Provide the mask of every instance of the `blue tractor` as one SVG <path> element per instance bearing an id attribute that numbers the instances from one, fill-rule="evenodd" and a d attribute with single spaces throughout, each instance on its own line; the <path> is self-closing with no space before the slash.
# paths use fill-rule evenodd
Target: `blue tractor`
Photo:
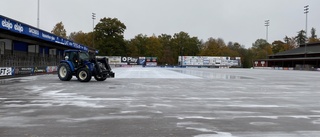
<path id="1" fill-rule="evenodd" d="M 82 82 L 87 82 L 91 80 L 92 76 L 98 81 L 103 81 L 107 79 L 108 78 L 114 78 L 115 74 L 111 69 L 110 65 L 108 64 L 108 60 L 105 58 L 97 58 L 92 54 L 88 54 L 90 53 L 85 51 L 79 50 L 66 50 L 65 49 L 64 54 L 65 59 L 60 61 L 60 65 L 58 67 L 58 76 L 60 80 L 65 81 L 70 81 L 74 75 L 75 76 L 76 76 L 79 81 Z"/>

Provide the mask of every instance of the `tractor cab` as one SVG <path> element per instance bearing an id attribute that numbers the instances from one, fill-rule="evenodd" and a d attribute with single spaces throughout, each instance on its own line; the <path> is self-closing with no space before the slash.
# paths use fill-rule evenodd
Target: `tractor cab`
<path id="1" fill-rule="evenodd" d="M 70 62 L 71 64 L 74 68 L 78 68 L 81 63 L 89 62 L 90 58 L 89 59 L 89 54 L 86 52 L 78 50 L 66 50 L 64 53 L 65 60 Z"/>

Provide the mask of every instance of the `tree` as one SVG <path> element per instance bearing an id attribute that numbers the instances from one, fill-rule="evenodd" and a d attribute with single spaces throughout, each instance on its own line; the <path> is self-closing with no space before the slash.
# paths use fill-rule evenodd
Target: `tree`
<path id="1" fill-rule="evenodd" d="M 116 18 L 102 18 L 98 24 L 96 25 L 94 29 L 95 47 L 97 47 L 100 55 L 105 55 L 112 56 L 116 55 L 120 56 L 123 55 L 127 55 L 126 43 L 125 43 L 123 34 L 126 28 L 126 26 L 120 21 Z"/>
<path id="2" fill-rule="evenodd" d="M 256 42 L 252 44 L 252 46 L 253 48 L 261 50 L 262 49 L 266 49 L 266 47 L 270 44 L 264 39 L 258 39 L 255 41 Z"/>
<path id="3" fill-rule="evenodd" d="M 134 57 L 142 56 L 146 56 L 147 49 L 146 46 L 148 38 L 147 36 L 142 34 L 139 34 L 137 35 L 132 39 L 128 42 L 128 55 L 131 56 L 136 56 Z"/>
<path id="4" fill-rule="evenodd" d="M 316 29 L 314 28 L 312 28 L 311 31 L 311 37 L 309 39 L 310 44 L 311 43 L 316 42 L 320 42 L 320 41 L 317 37 L 316 33 Z"/>
<path id="5" fill-rule="evenodd" d="M 147 57 L 159 57 L 157 58 L 161 59 L 163 55 L 162 53 L 163 49 L 162 44 L 161 44 L 159 39 L 155 36 L 152 36 L 147 39 L 146 48 L 147 49 L 146 54 Z"/>
<path id="6" fill-rule="evenodd" d="M 298 46 L 296 42 L 296 38 L 294 37 L 289 38 L 287 35 L 284 39 L 284 43 L 285 41 L 287 48 L 288 46 L 287 50 L 293 49 L 298 47 Z"/>
<path id="7" fill-rule="evenodd" d="M 248 63 L 252 61 L 247 59 L 250 59 L 247 56 L 247 49 L 244 48 L 244 46 L 237 42 L 233 43 L 234 42 L 229 42 L 227 46 L 230 51 L 230 54 L 227 56 L 236 57 L 241 57 L 241 63 L 243 66 L 247 66 L 249 65 Z"/>
<path id="8" fill-rule="evenodd" d="M 60 22 L 56 24 L 51 32 L 52 33 L 58 36 L 65 38 L 67 38 L 66 31 L 62 22 Z"/>
<path id="9" fill-rule="evenodd" d="M 253 44 L 251 49 L 255 54 L 254 58 L 257 59 L 264 59 L 269 57 L 267 56 L 273 54 L 271 46 L 266 40 L 262 39 L 257 39 Z"/>
<path id="10" fill-rule="evenodd" d="M 303 30 L 302 30 L 298 32 L 298 34 L 295 38 L 298 45 L 302 45 L 306 43 L 307 41 L 306 32 Z"/>
<path id="11" fill-rule="evenodd" d="M 231 56 L 236 57 L 237 56 L 239 57 L 243 54 L 241 53 L 244 48 L 244 47 L 239 44 L 238 42 L 232 43 L 234 42 L 229 42 L 227 46 L 228 48 L 231 52 L 232 53 L 228 56 Z"/>
<path id="12" fill-rule="evenodd" d="M 220 56 L 221 54 L 221 49 L 224 45 L 225 47 L 225 45 L 222 39 L 218 40 L 221 42 L 217 42 L 219 41 L 213 38 L 209 38 L 203 45 L 203 47 L 200 53 L 200 55 L 205 56 Z M 223 45 L 220 45 L 221 44 Z"/>
<path id="13" fill-rule="evenodd" d="M 172 39 L 172 35 L 162 34 L 158 36 L 158 38 L 160 42 L 162 45 L 163 51 L 162 49 L 162 54 L 163 54 L 162 58 L 159 59 L 162 63 L 171 65 L 175 65 L 176 59 L 173 53 Z"/>
<path id="14" fill-rule="evenodd" d="M 200 46 L 201 44 L 197 37 L 189 37 L 191 36 L 187 33 L 182 31 L 178 33 L 173 34 L 172 43 L 173 57 L 177 59 L 178 59 L 179 56 L 184 56 L 188 55 L 190 56 L 194 56 L 198 54 L 200 50 Z M 177 63 L 176 61 L 175 63 Z"/>
<path id="15" fill-rule="evenodd" d="M 317 38 L 316 31 L 315 27 L 314 29 L 313 27 L 311 30 L 311 38 Z"/>
<path id="16" fill-rule="evenodd" d="M 274 54 L 280 52 L 287 50 L 286 45 L 285 43 L 279 40 L 275 41 L 272 43 L 272 50 Z"/>
<path id="17" fill-rule="evenodd" d="M 93 38 L 92 34 L 93 34 L 92 32 L 86 33 L 85 33 L 81 31 L 77 32 L 74 32 L 70 33 L 69 38 L 69 40 L 71 40 L 79 44 L 81 44 L 91 47 L 93 47 Z"/>
<path id="18" fill-rule="evenodd" d="M 290 50 L 296 48 L 295 39 L 293 38 L 288 38 L 287 36 L 284 38 L 285 42 L 283 42 L 279 40 L 274 41 L 272 44 L 272 50 L 274 54 L 279 53 L 277 52 L 282 52 L 288 50 Z"/>

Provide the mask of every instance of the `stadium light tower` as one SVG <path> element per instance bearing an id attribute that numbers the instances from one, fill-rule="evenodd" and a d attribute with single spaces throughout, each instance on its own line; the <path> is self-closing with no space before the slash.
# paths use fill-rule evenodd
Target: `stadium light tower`
<path id="1" fill-rule="evenodd" d="M 38 3 L 37 8 L 37 27 L 39 30 L 39 24 L 40 20 L 39 19 L 40 5 L 40 0 L 38 0 L 38 1 L 37 5 Z"/>
<path id="2" fill-rule="evenodd" d="M 96 18 L 96 13 L 92 13 L 93 26 L 92 37 L 92 43 L 93 49 L 95 47 L 94 44 L 94 21 Z"/>
<path id="3" fill-rule="evenodd" d="M 266 32 L 266 41 L 268 44 L 268 28 L 270 24 L 270 21 L 269 23 L 270 20 L 265 20 Z M 267 60 L 268 56 L 267 48 L 265 52 L 266 52 L 266 58 Z"/>
<path id="4" fill-rule="evenodd" d="M 265 20 L 266 32 L 266 40 L 268 43 L 268 28 L 270 24 L 269 25 L 269 20 Z"/>
<path id="5" fill-rule="evenodd" d="M 308 34 L 307 31 L 308 33 L 307 28 L 308 18 L 309 6 L 310 5 L 305 5 L 307 6 L 304 6 L 304 12 L 306 15 L 306 26 L 305 30 L 306 34 L 306 38 L 307 38 L 305 42 L 305 58 L 306 56 L 306 51 L 307 53 L 306 47 L 307 49 Z"/>

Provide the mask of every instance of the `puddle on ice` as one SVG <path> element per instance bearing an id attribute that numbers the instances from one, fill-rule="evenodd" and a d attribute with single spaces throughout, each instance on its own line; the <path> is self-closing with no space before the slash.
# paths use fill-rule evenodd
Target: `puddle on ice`
<path id="1" fill-rule="evenodd" d="M 189 75 L 200 77 L 214 79 L 253 79 L 253 78 L 241 76 L 227 74 L 215 73 L 205 72 L 201 71 L 187 70 L 171 70 L 173 71 Z"/>
<path id="2" fill-rule="evenodd" d="M 270 122 L 252 122 L 249 124 L 257 126 L 269 126 L 278 125 L 276 123 Z"/>

